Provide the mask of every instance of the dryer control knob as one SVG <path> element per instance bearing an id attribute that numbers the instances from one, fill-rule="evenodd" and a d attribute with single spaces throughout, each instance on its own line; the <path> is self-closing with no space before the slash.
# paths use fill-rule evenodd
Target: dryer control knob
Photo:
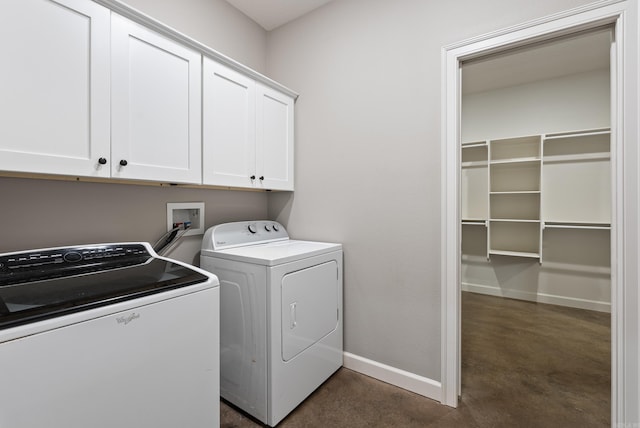
<path id="1" fill-rule="evenodd" d="M 257 231 L 256 227 L 254 226 L 256 225 L 249 225 L 248 228 L 249 232 L 253 234 L 255 234 Z"/>
<path id="2" fill-rule="evenodd" d="M 272 228 L 271 230 L 271 226 L 267 225 L 265 225 L 264 228 L 267 232 L 271 232 Z"/>
<path id="3" fill-rule="evenodd" d="M 277 232 L 278 230 L 279 232 L 279 227 L 275 224 L 272 225 L 273 230 Z"/>

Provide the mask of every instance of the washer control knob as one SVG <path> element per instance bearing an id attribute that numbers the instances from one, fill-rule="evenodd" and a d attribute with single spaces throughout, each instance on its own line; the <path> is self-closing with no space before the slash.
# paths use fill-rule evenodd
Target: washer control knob
<path id="1" fill-rule="evenodd" d="M 80 261 L 84 258 L 83 257 L 79 252 L 74 251 L 66 252 L 63 256 L 64 261 L 73 263 L 76 262 Z"/>
<path id="2" fill-rule="evenodd" d="M 248 229 L 251 234 L 255 234 L 257 231 L 256 227 L 254 226 L 256 225 L 250 225 L 249 224 Z"/>
<path id="3" fill-rule="evenodd" d="M 264 228 L 267 232 L 271 232 L 271 229 L 272 231 L 270 224 L 269 226 L 268 224 L 264 226 Z"/>
<path id="4" fill-rule="evenodd" d="M 274 224 L 272 226 L 273 230 L 277 232 L 278 230 L 279 232 L 279 228 L 278 225 Z"/>

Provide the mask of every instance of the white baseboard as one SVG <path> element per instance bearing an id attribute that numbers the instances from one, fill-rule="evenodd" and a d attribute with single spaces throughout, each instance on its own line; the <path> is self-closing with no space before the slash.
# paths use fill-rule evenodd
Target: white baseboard
<path id="1" fill-rule="evenodd" d="M 362 357 L 344 351 L 344 367 L 401 388 L 440 402 L 442 401 L 442 388 L 440 382 L 424 377 Z"/>
<path id="2" fill-rule="evenodd" d="M 611 304 L 608 302 L 597 301 L 554 295 L 549 294 L 528 292 L 516 290 L 503 289 L 495 286 L 481 285 L 462 282 L 461 287 L 462 291 L 466 291 L 493 296 L 504 297 L 563 306 L 611 313 Z"/>

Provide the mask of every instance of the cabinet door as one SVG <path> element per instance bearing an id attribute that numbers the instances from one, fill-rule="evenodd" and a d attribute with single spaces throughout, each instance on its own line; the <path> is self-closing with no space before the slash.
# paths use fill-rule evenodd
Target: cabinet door
<path id="1" fill-rule="evenodd" d="M 109 161 L 109 12 L 106 8 L 86 0 L 4 0 L 0 17 L 0 49 L 4 62 L 0 70 L 0 170 L 10 171 L 104 177 L 109 177 L 109 165 L 99 164 L 99 158 Z"/>
<path id="2" fill-rule="evenodd" d="M 294 160 L 294 99 L 263 85 L 257 83 L 256 134 L 256 164 L 257 186 L 265 189 L 282 190 L 294 190 L 293 164 Z"/>
<path id="3" fill-rule="evenodd" d="M 255 161 L 255 81 L 208 58 L 204 58 L 203 95 L 203 184 L 237 187 L 253 187 L 256 180 Z"/>
<path id="4" fill-rule="evenodd" d="M 201 55 L 190 49 L 117 15 L 112 16 L 112 177 L 182 183 L 201 183 Z"/>

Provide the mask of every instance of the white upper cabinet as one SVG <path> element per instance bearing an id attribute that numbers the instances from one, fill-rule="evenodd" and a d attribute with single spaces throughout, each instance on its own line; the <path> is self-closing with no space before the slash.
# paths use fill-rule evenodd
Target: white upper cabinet
<path id="1" fill-rule="evenodd" d="M 257 82 L 256 91 L 257 106 L 256 111 L 256 174 L 258 178 L 257 182 L 258 186 L 265 189 L 294 190 L 293 166 L 294 162 L 293 156 L 294 152 L 294 99 Z"/>
<path id="2" fill-rule="evenodd" d="M 293 190 L 293 98 L 265 86 L 244 75 L 205 57 L 204 61 L 203 114 L 203 184 L 234 187 L 276 190 Z"/>
<path id="3" fill-rule="evenodd" d="M 252 187 L 255 177 L 255 80 L 204 57 L 203 98 L 203 184 L 237 187 Z"/>
<path id="4" fill-rule="evenodd" d="M 105 2 L 98 3 L 88 0 L 3 0 L 0 15 L 0 50 L 3 60 L 0 70 L 0 171 L 170 183 L 198 184 L 268 190 L 293 190 L 293 119 L 294 93 L 261 75 L 170 29 L 119 3 Z"/>
<path id="5" fill-rule="evenodd" d="M 109 10 L 92 2 L 81 0 L 4 0 L 0 17 L 0 48 L 3 64 L 0 70 L 0 170 L 37 173 L 108 177 L 110 156 L 109 111 Z"/>
<path id="6" fill-rule="evenodd" d="M 111 173 L 114 178 L 149 180 L 182 183 L 201 183 L 201 54 L 115 14 L 112 18 L 112 154 Z"/>

